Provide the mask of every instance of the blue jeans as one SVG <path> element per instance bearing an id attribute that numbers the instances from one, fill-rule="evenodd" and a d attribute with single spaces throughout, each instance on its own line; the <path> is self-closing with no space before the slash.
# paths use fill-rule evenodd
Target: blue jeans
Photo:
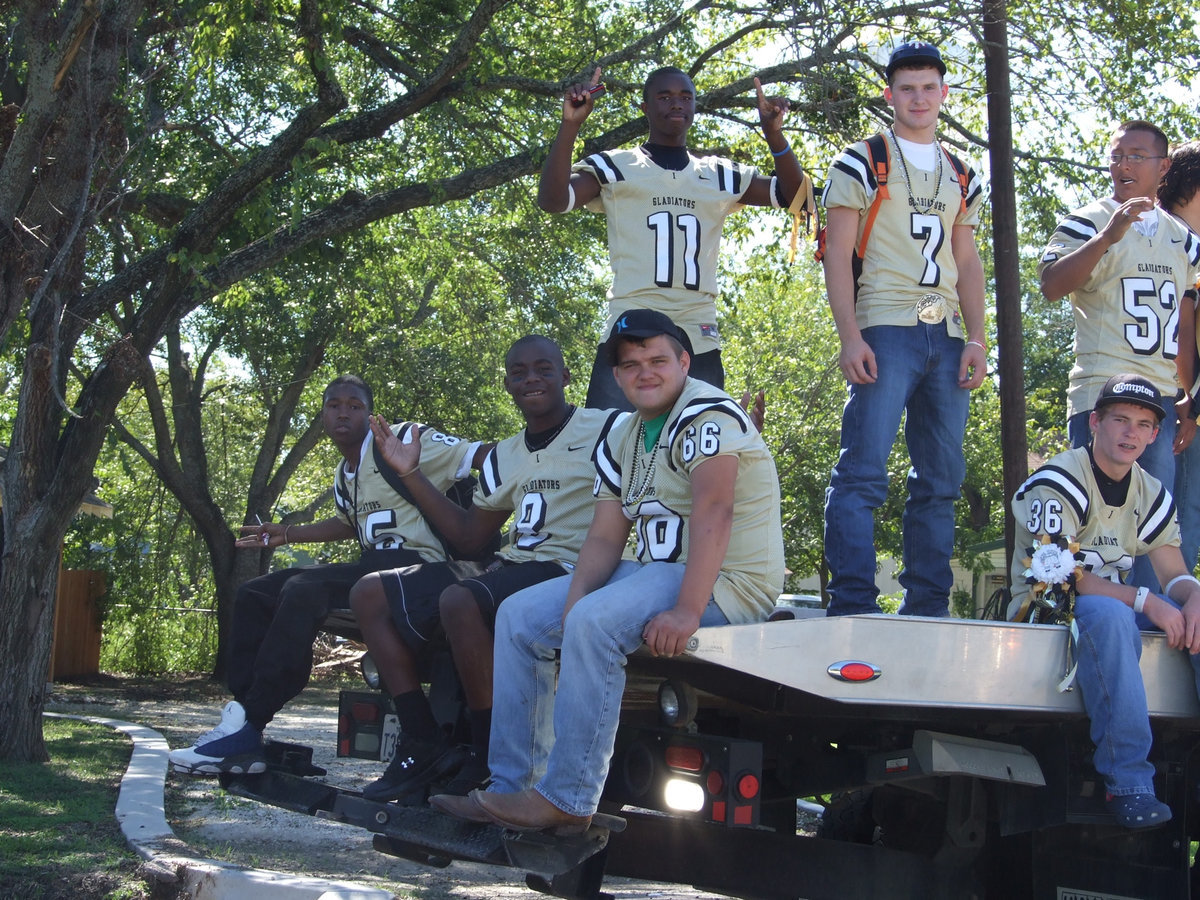
<path id="1" fill-rule="evenodd" d="M 1142 645 L 1139 629 L 1151 631 L 1157 630 L 1146 616 L 1134 614 L 1131 608 L 1117 599 L 1101 595 L 1081 595 L 1076 598 L 1076 621 L 1079 627 L 1077 680 L 1091 725 L 1090 734 L 1095 747 L 1094 766 L 1103 777 L 1108 791 L 1114 795 L 1154 792 L 1153 782 L 1154 768 L 1148 760 L 1152 739 L 1146 696 L 1139 663 Z M 1189 655 L 1200 690 L 1200 658 Z"/>
<path id="2" fill-rule="evenodd" d="M 1156 440 L 1145 447 L 1138 461 L 1139 466 L 1162 483 L 1169 491 L 1173 491 L 1175 484 L 1176 460 L 1173 450 L 1173 445 L 1177 427 L 1177 423 L 1168 393 L 1164 393 L 1164 402 L 1168 404 L 1168 412 L 1161 424 Z M 1147 556 L 1140 556 L 1135 559 L 1128 581 L 1136 586 L 1144 586 L 1157 593 L 1162 590 Z M 1068 436 L 1073 448 L 1086 447 L 1091 439 L 1089 424 L 1090 410 L 1073 414 L 1068 420 Z"/>
<path id="3" fill-rule="evenodd" d="M 1194 571 L 1200 551 L 1200 439 L 1194 439 L 1187 449 L 1175 457 L 1175 475 L 1173 493 L 1177 508 L 1181 537 L 1181 551 L 1189 573 Z"/>
<path id="4" fill-rule="evenodd" d="M 626 657 L 641 645 L 644 626 L 658 613 L 674 607 L 685 568 L 683 564 L 622 561 L 606 585 L 582 598 L 571 610 L 564 630 L 562 616 L 571 576 L 549 580 L 511 595 L 498 610 L 495 633 L 494 693 L 489 760 L 493 792 L 512 793 L 534 787 L 550 802 L 571 815 L 588 816 L 596 812 L 613 751 L 625 681 Z M 728 623 L 724 615 L 711 599 L 700 621 L 703 627 Z M 562 649 L 555 695 L 555 649 Z"/>
<path id="5" fill-rule="evenodd" d="M 905 593 L 901 614 L 940 616 L 948 615 L 955 520 L 954 508 L 965 473 L 963 443 L 970 393 L 957 385 L 964 340 L 948 336 L 945 324 L 911 326 L 877 326 L 864 329 L 863 337 L 876 355 L 877 379 L 873 384 L 851 384 L 842 419 L 841 448 L 826 493 L 824 538 L 826 559 L 830 570 L 828 615 L 878 613 L 874 529 L 874 514 L 886 498 L 888 486 L 887 461 L 903 415 L 911 465 L 907 481 L 908 494 L 903 515 L 903 571 L 899 579 Z"/>

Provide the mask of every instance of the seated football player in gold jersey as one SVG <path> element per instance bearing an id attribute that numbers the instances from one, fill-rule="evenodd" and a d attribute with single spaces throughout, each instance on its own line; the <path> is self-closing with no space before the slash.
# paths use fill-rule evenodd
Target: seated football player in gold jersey
<path id="1" fill-rule="evenodd" d="M 564 391 L 571 377 L 556 342 L 531 334 L 516 341 L 506 354 L 504 385 L 525 420 L 526 428 L 496 445 L 481 464 L 479 486 L 467 510 L 451 502 L 423 473 L 420 443 L 401 441 L 378 417 L 372 425 L 387 461 L 400 473 L 417 504 L 443 535 L 466 552 L 478 550 L 511 516 L 510 541 L 487 570 L 448 587 L 442 592 L 438 611 L 464 692 L 470 716 L 472 745 L 466 754 L 444 741 L 414 741 L 402 733 L 401 744 L 383 776 L 362 792 L 370 799 L 392 800 L 420 791 L 435 779 L 451 778 L 439 790 L 462 795 L 486 782 L 492 699 L 492 629 L 498 607 L 511 593 L 571 572 L 592 519 L 594 474 L 593 447 L 625 414 L 615 410 L 580 409 L 567 402 Z M 421 692 L 411 672 L 411 649 L 404 641 L 391 640 L 383 647 L 377 639 L 372 651 L 388 690 Z M 390 613 L 377 588 L 370 598 L 365 587 L 354 594 L 360 617 L 369 605 L 385 617 Z M 424 701 L 423 693 L 419 699 L 397 698 L 398 705 Z"/>
<path id="2" fill-rule="evenodd" d="M 573 573 L 515 593 L 499 608 L 496 627 L 494 702 L 490 756 L 491 785 L 466 796 L 435 795 L 430 802 L 453 815 L 521 830 L 553 827 L 566 832 L 585 830 L 596 810 L 612 755 L 624 685 L 625 657 L 644 643 L 656 655 L 672 656 L 683 652 L 688 639 L 699 627 L 764 620 L 782 587 L 784 570 L 777 473 L 769 452 L 745 411 L 723 391 L 689 377 L 688 336 L 661 312 L 630 309 L 614 323 L 604 354 L 636 413 L 609 430 L 596 447 L 596 509 Z M 636 559 L 622 559 L 632 528 L 637 531 Z M 561 650 L 561 664 L 555 680 L 555 652 Z"/>

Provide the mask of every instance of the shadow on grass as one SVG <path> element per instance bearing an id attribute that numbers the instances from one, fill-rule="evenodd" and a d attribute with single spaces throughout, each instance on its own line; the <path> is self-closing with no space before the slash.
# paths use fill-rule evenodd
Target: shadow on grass
<path id="1" fill-rule="evenodd" d="M 43 725 L 49 763 L 10 764 L 0 769 L 0 897 L 27 900 L 139 900 L 152 897 L 139 874 L 141 861 L 128 846 L 113 813 L 120 780 L 130 758 L 131 744 L 126 737 L 103 726 L 70 720 L 45 719 Z"/>

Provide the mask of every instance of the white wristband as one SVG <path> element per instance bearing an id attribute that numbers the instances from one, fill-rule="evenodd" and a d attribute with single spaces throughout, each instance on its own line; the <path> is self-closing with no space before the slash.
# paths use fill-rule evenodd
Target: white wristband
<path id="1" fill-rule="evenodd" d="M 568 201 L 566 206 L 563 211 L 563 213 L 570 212 L 575 208 L 576 199 L 572 184 L 568 183 L 567 187 L 568 191 Z"/>
<path id="2" fill-rule="evenodd" d="M 1150 592 L 1147 587 L 1138 587 L 1133 607 L 1134 614 L 1143 614 L 1145 604 Z"/>
<path id="3" fill-rule="evenodd" d="M 1184 582 L 1190 582 L 1200 588 L 1200 580 L 1189 574 L 1182 574 L 1170 580 L 1167 584 L 1164 590 L 1164 594 L 1169 598 L 1171 597 L 1171 590 L 1177 583 Z"/>

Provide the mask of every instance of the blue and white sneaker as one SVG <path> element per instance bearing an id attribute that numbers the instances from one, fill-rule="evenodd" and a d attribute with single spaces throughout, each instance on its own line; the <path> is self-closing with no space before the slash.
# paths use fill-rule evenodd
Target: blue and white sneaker
<path id="1" fill-rule="evenodd" d="M 169 754 L 169 762 L 174 771 L 187 774 L 253 774 L 265 771 L 266 763 L 263 754 L 262 733 L 246 722 L 245 711 L 239 702 L 231 701 L 223 708 L 221 721 L 214 729 L 200 737 L 192 747 L 173 750 Z"/>

